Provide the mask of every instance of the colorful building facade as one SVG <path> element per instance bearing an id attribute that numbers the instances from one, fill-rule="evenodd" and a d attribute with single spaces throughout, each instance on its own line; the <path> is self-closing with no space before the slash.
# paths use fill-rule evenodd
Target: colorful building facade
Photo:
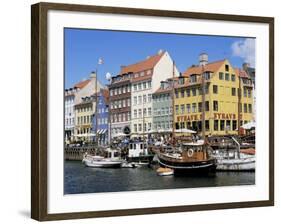
<path id="1" fill-rule="evenodd" d="M 180 129 L 186 128 L 194 130 L 200 133 L 202 132 L 203 92 L 203 87 L 204 85 L 205 116 L 205 130 L 207 135 L 213 135 L 238 134 L 238 122 L 242 125 L 253 120 L 253 93 L 252 81 L 245 71 L 233 68 L 227 59 L 211 63 L 207 61 L 202 60 L 199 65 L 188 68 L 179 79 L 175 89 L 175 94 L 174 98 L 175 102 L 174 112 L 175 128 Z M 203 55 L 205 59 L 208 57 Z M 202 79 L 204 76 L 204 82 Z"/>
<path id="2" fill-rule="evenodd" d="M 108 89 L 101 89 L 101 90 L 98 94 L 98 96 L 97 113 L 93 114 L 92 123 L 92 127 L 93 139 L 95 142 L 97 138 L 98 145 L 105 146 L 109 144 L 109 93 Z M 97 121 L 97 126 L 96 124 Z"/>
<path id="3" fill-rule="evenodd" d="M 166 131 L 170 131 L 172 129 L 173 121 L 173 117 L 172 112 L 173 114 L 172 95 L 173 92 L 172 87 L 172 79 L 169 79 L 165 81 L 161 81 L 160 87 L 157 91 L 153 93 L 153 129 L 155 132 L 161 130 L 164 132 Z"/>
<path id="4" fill-rule="evenodd" d="M 148 135 L 149 131 L 152 131 L 153 115 L 153 109 L 152 94 L 159 89 L 161 80 L 173 77 L 173 72 L 176 77 L 179 73 L 167 51 L 158 50 L 160 51 L 157 54 L 149 57 L 145 60 L 129 66 L 125 67 L 126 70 L 132 72 L 133 75 L 131 80 L 132 84 L 132 89 L 131 100 L 132 104 L 131 109 L 132 118 L 131 119 L 131 128 L 132 132 L 136 135 Z"/>

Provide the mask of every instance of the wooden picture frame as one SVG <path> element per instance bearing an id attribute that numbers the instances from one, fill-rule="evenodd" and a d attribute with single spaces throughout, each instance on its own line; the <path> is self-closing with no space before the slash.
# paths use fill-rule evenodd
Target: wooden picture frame
<path id="1" fill-rule="evenodd" d="M 80 5 L 47 3 L 39 3 L 31 6 L 31 26 L 32 30 L 31 35 L 32 42 L 31 49 L 31 57 L 32 61 L 31 68 L 31 75 L 32 79 L 31 84 L 32 91 L 31 92 L 31 137 L 31 161 L 31 187 L 31 217 L 39 221 L 69 219 L 135 215 L 164 213 L 222 209 L 270 206 L 274 206 L 274 18 L 266 17 L 230 15 L 191 12 L 175 11 L 170 11 L 130 8 L 107 7 L 101 6 Z M 173 18 L 184 18 L 236 22 L 248 22 L 265 24 L 269 24 L 269 118 L 269 199 L 261 201 L 248 201 L 228 203 L 222 203 L 195 205 L 140 208 L 100 211 L 95 211 L 48 214 L 48 167 L 47 163 L 48 147 L 48 136 L 47 132 L 48 120 L 47 112 L 48 110 L 47 87 L 48 79 L 47 73 L 48 67 L 48 57 L 47 52 L 48 44 L 48 35 L 47 30 L 48 22 L 47 15 L 49 10 L 55 10 L 94 13 L 94 12 L 137 16 L 145 16 Z"/>

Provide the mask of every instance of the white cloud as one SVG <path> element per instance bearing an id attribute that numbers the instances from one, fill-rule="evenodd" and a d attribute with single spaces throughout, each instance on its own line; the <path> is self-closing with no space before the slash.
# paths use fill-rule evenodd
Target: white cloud
<path id="1" fill-rule="evenodd" d="M 247 39 L 234 42 L 231 47 L 233 56 L 241 57 L 245 62 L 250 63 L 251 66 L 255 67 L 255 39 L 249 38 L 247 38 Z"/>

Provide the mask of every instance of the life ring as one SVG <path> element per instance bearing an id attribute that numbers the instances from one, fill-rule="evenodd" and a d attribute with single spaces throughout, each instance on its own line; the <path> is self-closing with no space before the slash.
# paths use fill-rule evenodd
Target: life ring
<path id="1" fill-rule="evenodd" d="M 188 149 L 187 153 L 188 157 L 192 157 L 194 153 L 194 150 L 192 149 Z"/>

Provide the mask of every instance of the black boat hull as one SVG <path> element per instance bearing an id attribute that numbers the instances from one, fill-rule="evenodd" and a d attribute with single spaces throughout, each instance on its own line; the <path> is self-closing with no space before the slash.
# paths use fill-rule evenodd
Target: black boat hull
<path id="1" fill-rule="evenodd" d="M 215 159 L 211 159 L 206 161 L 188 162 L 175 162 L 163 159 L 164 158 L 158 157 L 158 161 L 160 165 L 160 166 L 167 167 L 173 169 L 175 174 L 182 174 L 186 175 L 199 174 L 203 174 L 214 173 L 216 170 L 216 161 Z"/>

